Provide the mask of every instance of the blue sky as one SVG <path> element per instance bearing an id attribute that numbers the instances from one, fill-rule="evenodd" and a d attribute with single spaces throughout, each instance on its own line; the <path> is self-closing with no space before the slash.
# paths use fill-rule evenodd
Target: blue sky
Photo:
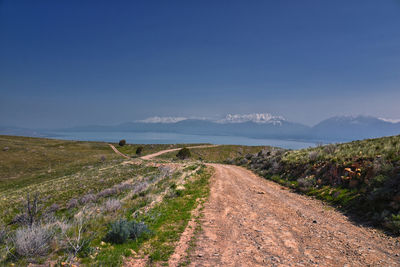
<path id="1" fill-rule="evenodd" d="M 396 119 L 400 119 L 400 1 L 391 0 L 379 1 L 358 0 L 330 1 L 147 1 L 0 1 L 0 125 L 13 125 L 29 127 L 53 127 L 89 124 L 112 124 L 155 116 L 219 117 L 229 113 L 267 112 L 285 117 L 290 120 L 312 125 L 330 116 L 363 114 Z"/>

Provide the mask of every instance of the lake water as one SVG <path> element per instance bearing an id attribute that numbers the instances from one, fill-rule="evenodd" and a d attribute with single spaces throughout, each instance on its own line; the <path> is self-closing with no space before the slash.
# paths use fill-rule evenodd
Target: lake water
<path id="1" fill-rule="evenodd" d="M 47 135 L 46 137 L 68 140 L 95 141 L 116 142 L 124 138 L 128 143 L 141 144 L 165 144 L 188 143 L 202 143 L 223 144 L 246 145 L 252 146 L 261 145 L 266 145 L 291 149 L 298 149 L 316 146 L 315 143 L 299 141 L 282 140 L 272 139 L 258 139 L 235 136 L 221 136 L 199 135 L 193 135 L 170 133 L 159 133 L 151 132 L 145 133 L 123 132 L 55 132 Z"/>

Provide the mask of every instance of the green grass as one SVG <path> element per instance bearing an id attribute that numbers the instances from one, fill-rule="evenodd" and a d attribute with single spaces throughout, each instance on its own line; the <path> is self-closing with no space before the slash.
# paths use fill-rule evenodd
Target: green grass
<path id="1" fill-rule="evenodd" d="M 132 249 L 139 251 L 146 244 L 146 249 L 153 248 L 147 252 L 154 261 L 165 259 L 173 249 L 174 244 L 190 218 L 190 212 L 197 204 L 194 200 L 207 194 L 209 171 L 197 164 L 186 163 L 175 167 L 155 167 L 144 163 L 139 165 L 123 164 L 124 159 L 113 152 L 107 143 L 66 141 L 38 138 L 0 136 L 0 193 L 0 230 L 6 229 L 9 236 L 13 236 L 16 230 L 23 226 L 19 223 L 8 225 L 15 216 L 24 212 L 27 194 L 38 194 L 41 208 L 37 219 L 44 225 L 55 227 L 54 238 L 48 255 L 28 259 L 15 254 L 11 238 L 0 244 L 0 265 L 8 265 L 13 263 L 17 266 L 26 266 L 31 259 L 41 264 L 50 259 L 59 263 L 71 260 L 66 241 L 59 228 L 54 226 L 54 222 L 65 222 L 70 225 L 68 234 L 73 238 L 77 227 L 77 216 L 84 216 L 84 231 L 82 235 L 88 242 L 84 251 L 79 252 L 77 261 L 83 265 L 92 266 L 98 263 L 104 266 L 118 266 L 122 264 L 122 257 L 130 255 Z M 109 224 L 120 218 L 145 221 L 153 231 L 153 235 L 120 245 L 104 244 L 101 243 L 109 228 Z M 114 211 L 107 210 L 105 204 L 110 198 L 119 200 L 122 206 Z M 170 145 L 148 145 L 147 154 L 171 147 Z M 81 197 L 88 194 L 96 195 L 96 199 L 87 203 L 80 202 Z M 78 200 L 78 206 L 70 208 L 67 204 L 72 200 Z M 136 151 L 134 146 L 126 145 L 123 152 Z M 58 210 L 54 213 L 47 209 L 54 204 L 58 204 Z M 112 190 L 111 196 L 102 196 L 103 190 Z M 177 188 L 177 184 L 185 183 L 184 190 Z M 124 189 L 120 186 L 126 184 L 130 187 Z M 7 248 L 12 248 L 9 254 Z"/>
<path id="2" fill-rule="evenodd" d="M 207 197 L 209 190 L 209 178 L 211 175 L 210 170 L 202 166 L 195 175 L 188 179 L 181 194 L 176 195 L 172 197 L 166 197 L 163 201 L 147 212 L 135 219 L 146 223 L 154 234 L 149 238 L 143 238 L 125 243 L 111 246 L 110 244 L 98 254 L 93 264 L 97 264 L 107 266 L 119 266 L 123 260 L 123 256 L 129 256 L 131 250 L 140 251 L 149 257 L 151 263 L 159 262 L 163 263 L 167 262 L 174 250 L 175 246 L 191 217 L 192 210 L 196 208 L 198 204 L 198 200 Z M 129 212 L 126 217 L 130 216 Z"/>
<path id="3" fill-rule="evenodd" d="M 216 147 L 196 148 L 190 148 L 191 155 L 190 159 L 195 160 L 202 160 L 208 162 L 219 162 L 219 163 L 235 159 L 235 158 L 258 152 L 266 146 L 253 146 L 231 145 L 221 145 Z M 164 153 L 157 158 L 164 159 L 169 159 L 176 160 L 176 156 L 177 152 Z"/>
<path id="4" fill-rule="evenodd" d="M 91 166 L 94 168 L 99 168 L 104 165 L 121 161 L 119 157 L 112 151 L 106 143 L 94 142 L 86 142 L 55 140 L 51 139 L 23 137 L 5 136 L 0 136 L 0 192 L 9 189 L 13 190 L 67 175 L 71 175 L 78 172 L 84 168 Z M 10 148 L 7 152 L 2 149 L 6 147 Z"/>
<path id="5" fill-rule="evenodd" d="M 309 156 L 310 152 L 315 152 L 318 154 L 317 158 L 321 161 L 329 161 L 341 163 L 352 160 L 354 158 L 374 158 L 381 155 L 385 159 L 391 161 L 400 161 L 400 136 L 393 136 L 391 137 L 387 137 L 355 141 L 341 144 L 334 144 L 326 146 L 321 146 L 313 148 L 291 151 L 287 152 L 284 157 L 284 160 L 288 162 L 305 163 L 310 163 L 310 158 Z M 333 148 L 331 152 L 329 148 Z"/>

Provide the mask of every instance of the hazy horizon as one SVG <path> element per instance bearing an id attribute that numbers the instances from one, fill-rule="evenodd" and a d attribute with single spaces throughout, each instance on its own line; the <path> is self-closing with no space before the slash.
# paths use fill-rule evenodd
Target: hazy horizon
<path id="1" fill-rule="evenodd" d="M 366 115 L 388 119 L 400 119 L 400 74 L 400 1 L 336 1 L 332 2 L 302 1 L 257 2 L 239 1 L 204 1 L 196 3 L 184 1 L 164 2 L 123 2 L 96 1 L 96 3 L 41 1 L 4 1 L 0 2 L 0 124 L 31 128 L 44 128 L 69 127 L 92 124 L 110 125 L 154 117 L 222 118 L 227 114 L 268 113 L 311 126 L 332 116 L 349 115 Z"/>

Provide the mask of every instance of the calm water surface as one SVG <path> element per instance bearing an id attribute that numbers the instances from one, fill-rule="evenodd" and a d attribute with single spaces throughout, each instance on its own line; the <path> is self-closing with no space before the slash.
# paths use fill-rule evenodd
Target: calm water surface
<path id="1" fill-rule="evenodd" d="M 128 143 L 141 144 L 165 144 L 188 143 L 201 143 L 224 144 L 249 145 L 249 146 L 262 145 L 266 145 L 280 147 L 290 149 L 298 149 L 316 146 L 316 144 L 309 142 L 269 139 L 258 139 L 234 136 L 221 136 L 199 135 L 193 135 L 170 133 L 157 133 L 153 132 L 145 133 L 121 132 L 54 132 L 46 137 L 59 139 L 72 140 L 93 141 L 116 142 L 124 138 Z"/>

